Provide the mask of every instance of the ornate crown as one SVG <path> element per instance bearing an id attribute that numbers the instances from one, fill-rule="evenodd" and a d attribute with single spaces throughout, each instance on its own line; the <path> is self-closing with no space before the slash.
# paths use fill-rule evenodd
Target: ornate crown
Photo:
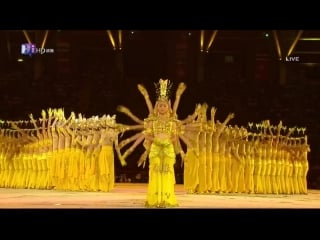
<path id="1" fill-rule="evenodd" d="M 106 115 L 103 115 L 102 119 L 105 126 L 110 127 L 114 127 L 116 123 L 116 116 L 115 114 L 111 116 L 108 113 L 107 117 Z"/>
<path id="2" fill-rule="evenodd" d="M 155 83 L 156 92 L 157 96 L 157 100 L 168 100 L 170 99 L 170 95 L 172 86 L 172 84 L 169 79 L 162 80 L 164 79 L 160 79 L 158 83 Z"/>

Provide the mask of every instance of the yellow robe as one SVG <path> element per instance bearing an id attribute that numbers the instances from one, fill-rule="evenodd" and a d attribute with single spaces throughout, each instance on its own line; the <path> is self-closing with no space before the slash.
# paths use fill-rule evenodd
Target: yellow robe
<path id="1" fill-rule="evenodd" d="M 148 186 L 147 199 L 145 205 L 148 207 L 174 207 L 178 205 L 174 189 L 175 181 L 174 165 L 176 160 L 175 156 L 174 147 L 170 139 L 155 139 L 152 144 L 149 155 L 149 181 Z"/>

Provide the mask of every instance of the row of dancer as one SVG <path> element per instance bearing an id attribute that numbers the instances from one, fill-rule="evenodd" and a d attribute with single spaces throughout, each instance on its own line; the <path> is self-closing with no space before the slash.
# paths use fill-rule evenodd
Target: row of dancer
<path id="1" fill-rule="evenodd" d="M 228 125 L 229 121 L 234 118 L 234 114 L 230 113 L 222 123 L 214 119 L 217 109 L 214 107 L 211 108 L 211 119 L 207 120 L 206 116 L 208 105 L 202 103 L 200 113 L 195 121 L 200 122 L 202 127 L 198 133 L 187 137 L 195 139 L 187 148 L 187 152 L 184 161 L 184 187 L 188 193 L 244 193 L 279 194 L 307 194 L 308 153 L 310 148 L 307 142 L 307 136 L 299 137 L 290 137 L 294 129 L 290 128 L 286 135 L 281 135 L 282 122 L 276 127 L 271 126 L 269 121 L 264 121 L 266 128 L 258 133 L 249 132 L 246 128 Z"/>
<path id="2" fill-rule="evenodd" d="M 117 144 L 118 135 L 125 126 L 116 123 L 115 115 L 105 115 L 101 117 L 95 116 L 87 119 L 80 114 L 76 118 L 75 113 L 71 113 L 68 119 L 65 118 L 63 109 L 49 109 L 42 111 L 41 118 L 35 120 L 32 114 L 29 115 L 30 120 L 26 121 L 7 121 L 5 127 L 2 123 L 0 134 L 0 187 L 21 188 L 51 189 L 81 191 L 103 191 L 107 192 L 113 189 L 115 180 L 114 167 L 114 144 Z"/>
<path id="3" fill-rule="evenodd" d="M 231 112 L 223 122 L 215 120 L 216 108 L 211 107 L 211 120 L 207 119 L 208 104 L 197 104 L 193 114 L 184 119 L 179 119 L 177 112 L 181 96 L 186 87 L 183 83 L 179 84 L 175 100 L 171 106 L 170 94 L 171 82 L 161 79 L 157 85 L 157 99 L 155 105 L 150 101 L 148 92 L 142 85 L 138 85 L 139 90 L 145 99 L 149 114 L 143 119 L 137 117 L 126 107 L 121 106 L 117 109 L 131 118 L 137 124 L 128 126 L 115 122 L 115 116 L 94 117 L 86 119 L 79 114 L 77 118 L 74 112 L 66 120 L 63 109 L 50 109 L 42 112 L 42 118 L 35 120 L 31 113 L 29 121 L 16 122 L 8 121 L 7 127 L 1 127 L 0 164 L 0 187 L 12 187 L 92 191 L 110 191 L 114 186 L 114 146 L 122 165 L 126 165 L 125 160 L 141 142 L 146 150 L 138 161 L 138 165 L 145 165 L 148 157 L 149 163 L 149 184 L 146 206 L 175 206 L 174 189 L 175 180 L 174 173 L 175 157 L 180 153 L 184 164 L 184 187 L 188 193 L 268 193 L 295 194 L 307 192 L 306 177 L 308 170 L 308 162 L 307 155 L 310 150 L 306 136 L 295 138 L 291 137 L 292 130 L 285 135 L 281 135 L 282 122 L 275 128 L 268 125 L 268 130 L 257 133 L 250 132 L 246 128 L 228 125 L 235 115 Z M 132 136 L 123 140 L 118 144 L 119 133 L 133 131 L 139 131 Z M 167 199 L 159 198 L 160 194 L 172 197 Z M 131 143 L 133 144 L 122 153 L 123 149 Z M 163 187 L 163 181 L 168 182 Z M 184 152 L 183 143 L 186 147 Z"/>

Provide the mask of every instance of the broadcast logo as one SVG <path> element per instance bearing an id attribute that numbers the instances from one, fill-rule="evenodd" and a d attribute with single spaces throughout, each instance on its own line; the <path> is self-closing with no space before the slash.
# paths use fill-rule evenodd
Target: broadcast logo
<path id="1" fill-rule="evenodd" d="M 32 56 L 36 54 L 38 54 L 42 55 L 46 53 L 54 53 L 54 49 L 41 48 L 37 48 L 35 44 L 33 43 L 23 43 L 25 44 L 21 44 L 21 54 L 23 55 L 27 55 Z"/>

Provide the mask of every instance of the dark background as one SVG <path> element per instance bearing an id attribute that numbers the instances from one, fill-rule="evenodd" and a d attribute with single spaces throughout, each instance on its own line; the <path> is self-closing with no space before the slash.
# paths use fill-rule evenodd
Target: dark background
<path id="1" fill-rule="evenodd" d="M 173 91 L 180 81 L 187 83 L 187 89 L 182 98 L 178 112 L 180 119 L 193 112 L 196 103 L 207 103 L 218 108 L 216 119 L 223 121 L 229 112 L 235 112 L 235 117 L 229 124 L 248 127 L 248 122 L 258 123 L 268 118 L 273 126 L 278 124 L 281 119 L 287 127 L 305 127 L 311 149 L 309 156 L 310 169 L 308 179 L 309 187 L 318 188 L 319 168 L 320 164 L 318 159 L 319 127 L 320 115 L 318 114 L 320 95 L 320 41 L 313 38 L 320 38 L 320 30 L 218 30 L 215 35 L 215 30 L 123 30 L 103 30 L 0 30 L 0 120 L 15 120 L 28 119 L 29 112 L 40 117 L 41 109 L 64 107 L 67 116 L 72 110 L 88 117 L 94 115 L 117 114 L 117 122 L 130 123 L 127 117 L 115 111 L 118 104 L 125 105 L 141 118 L 147 117 L 147 109 L 143 98 L 136 88 L 138 82 L 146 86 L 152 99 L 155 99 L 154 83 L 161 78 L 171 80 L 174 84 Z M 20 53 L 21 44 L 28 42 L 26 37 L 39 48 L 45 39 L 44 49 L 53 49 L 54 53 L 37 54 L 32 56 L 25 56 Z M 146 173 L 147 169 L 136 168 L 136 159 L 140 152 L 139 148 L 128 160 L 129 165 L 123 169 L 117 162 L 116 171 L 117 175 L 126 174 L 132 176 L 139 172 Z M 291 48 L 291 57 L 298 57 L 299 61 L 289 61 L 285 58 Z M 178 182 L 183 171 L 178 163 L 176 169 Z M 215 36 L 208 51 L 206 50 L 213 35 Z M 110 40 L 110 35 L 114 37 L 115 47 Z M 201 39 L 203 39 L 203 51 L 201 51 Z M 280 47 L 281 59 L 278 51 Z"/>

